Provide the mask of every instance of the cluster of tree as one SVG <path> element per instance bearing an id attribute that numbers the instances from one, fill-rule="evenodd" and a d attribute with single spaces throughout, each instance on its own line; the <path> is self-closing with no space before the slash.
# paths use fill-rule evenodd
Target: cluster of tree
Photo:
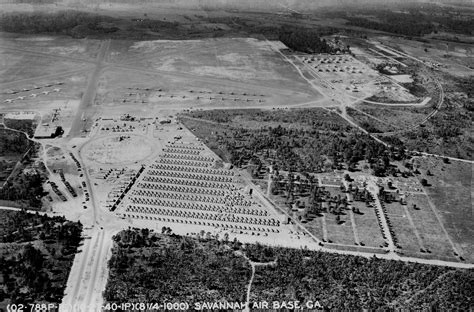
<path id="1" fill-rule="evenodd" d="M 307 53 L 331 53 L 335 52 L 333 48 L 327 43 L 325 39 L 321 39 L 318 33 L 314 31 L 303 28 L 286 27 L 282 27 L 281 31 L 279 35 L 279 40 L 292 50 Z"/>
<path id="2" fill-rule="evenodd" d="M 4 119 L 4 123 L 7 128 L 13 129 L 26 133 L 29 138 L 33 137 L 36 126 L 36 122 L 34 120 L 26 119 L 25 120 L 21 119 Z"/>
<path id="3" fill-rule="evenodd" d="M 243 119 L 257 122 L 263 125 L 266 123 L 276 123 L 292 125 L 293 128 L 307 127 L 308 126 L 315 128 L 327 129 L 333 131 L 350 131 L 353 127 L 341 119 L 338 115 L 323 109 L 318 108 L 316 109 L 295 109 L 289 110 L 277 109 L 272 111 L 255 109 L 242 109 L 224 110 L 220 109 L 200 111 L 194 111 L 184 115 L 199 119 L 203 119 L 220 123 L 230 123 L 236 119 Z"/>
<path id="4" fill-rule="evenodd" d="M 45 215 L 33 214 L 22 211 L 11 213 L 6 213 L 6 217 L 1 220 L 2 230 L 2 237 L 0 237 L 0 242 L 7 243 L 22 243 L 32 241 L 37 239 L 47 241 L 54 240 L 65 244 L 65 248 L 71 251 L 74 247 L 78 245 L 81 240 L 81 236 L 82 226 L 80 222 L 72 222 L 68 221 L 62 216 L 49 217 Z"/>
<path id="5" fill-rule="evenodd" d="M 64 34 L 76 36 L 80 36 L 97 33 L 112 32 L 117 30 L 117 28 L 104 26 L 104 24 L 115 20 L 110 17 L 93 14 L 92 13 L 69 10 L 68 11 L 50 12 L 8 13 L 4 13 L 0 20 L 0 28 L 2 31 L 31 34 L 42 33 L 51 33 Z"/>
<path id="6" fill-rule="evenodd" d="M 257 266 L 251 296 L 256 301 L 286 301 L 297 300 L 301 302 L 314 301 L 318 300 L 325 310 L 384 310 L 388 309 L 415 310 L 469 310 L 472 286 L 474 282 L 474 272 L 470 270 L 456 270 L 442 267 L 395 261 L 380 260 L 374 257 L 370 259 L 360 257 L 340 255 L 302 250 L 275 248 L 276 265 L 270 267 L 266 266 Z M 428 291 L 419 291 L 423 289 Z"/>
<path id="7" fill-rule="evenodd" d="M 223 149 L 228 156 L 226 157 L 233 165 L 242 166 L 251 163 L 261 163 L 272 165 L 274 169 L 296 172 L 322 172 L 334 169 L 344 169 L 355 170 L 359 161 L 364 160 L 368 161 L 377 175 L 382 176 L 391 171 L 390 160 L 399 160 L 405 158 L 404 147 L 390 148 L 377 142 L 367 135 L 357 131 L 335 114 L 321 109 L 305 109 L 280 112 L 250 111 L 240 112 L 240 118 L 260 121 L 262 126 L 258 129 L 224 124 L 226 127 L 216 124 L 204 124 L 208 132 L 203 136 L 203 132 L 195 131 L 211 148 Z M 202 126 L 194 120 L 187 119 L 182 117 L 181 121 L 191 129 L 196 129 Z M 196 118 L 204 113 L 210 119 L 213 112 L 199 112 L 190 116 Z M 221 121 L 223 112 L 219 111 L 217 115 Z M 266 126 L 263 120 L 268 122 L 273 126 Z M 280 123 L 276 128 L 274 123 Z M 295 122 L 300 126 L 293 126 Z"/>
<path id="8" fill-rule="evenodd" d="M 347 215 L 346 211 L 351 209 L 345 193 L 350 193 L 354 201 L 360 201 L 364 202 L 368 205 L 373 201 L 373 197 L 365 188 L 361 189 L 349 183 L 348 189 L 341 183 L 340 188 L 340 192 L 334 187 L 331 191 L 325 187 L 318 186 L 318 182 L 313 182 L 309 180 L 298 180 L 290 177 L 284 182 L 277 176 L 272 185 L 272 194 L 277 195 L 279 194 L 285 197 L 285 202 L 291 215 L 302 223 L 306 223 L 311 221 L 317 217 L 321 217 L 325 213 L 334 214 L 336 222 L 340 224 L 345 223 L 341 216 Z M 352 207 L 352 213 L 361 214 L 360 208 Z"/>
<path id="9" fill-rule="evenodd" d="M 22 212 L 4 212 L 0 221 L 1 229 L 1 243 L 10 243 L 1 248 L 11 249 L 0 256 L 0 274 L 2 282 L 0 286 L 0 302 L 4 300 L 8 303 L 29 303 L 48 302 L 57 303 L 61 302 L 69 273 L 73 260 L 81 239 L 82 225 L 78 222 L 69 222 L 63 217 L 50 217 Z M 34 247 L 30 242 L 35 242 Z"/>
<path id="10" fill-rule="evenodd" d="M 272 262 L 276 260 L 276 253 L 274 248 L 272 247 L 263 245 L 259 243 L 253 244 L 248 244 L 248 243 L 242 246 L 242 247 L 245 251 L 246 256 L 252 261 L 256 262 L 265 263 Z"/>
<path id="11" fill-rule="evenodd" d="M 131 229 L 121 232 L 114 237 L 115 244 L 112 257 L 109 262 L 110 274 L 104 295 L 106 302 L 186 302 L 190 304 L 200 301 L 215 302 L 225 300 L 230 302 L 245 301 L 246 287 L 251 274 L 250 265 L 244 257 L 238 254 L 224 242 L 208 239 L 199 239 L 174 235 L 166 235 L 154 233 L 147 230 L 136 230 Z"/>
<path id="12" fill-rule="evenodd" d="M 422 82 L 416 75 L 413 80 L 413 82 L 407 83 L 402 83 L 403 86 L 413 95 L 418 97 L 422 97 L 428 95 L 428 91 L 424 84 L 427 84 Z M 436 94 L 432 94 L 433 97 Z"/>
<path id="13" fill-rule="evenodd" d="M 472 35 L 474 27 L 474 21 L 469 18 L 463 17 L 456 13 L 450 12 L 437 12 L 427 13 L 425 7 L 417 9 L 416 8 L 403 12 L 396 12 L 392 10 L 366 10 L 359 12 L 352 12 L 352 14 L 342 13 L 343 18 L 348 20 L 348 25 L 356 26 L 398 34 L 413 37 L 420 37 L 427 34 L 436 33 L 442 31 L 455 33 L 457 34 Z M 363 15 L 371 16 L 366 18 Z"/>
<path id="14" fill-rule="evenodd" d="M 37 208 L 41 207 L 41 199 L 45 194 L 42 185 L 45 179 L 44 174 L 45 171 L 43 163 L 32 165 L 32 157 L 35 156 L 40 145 L 28 139 L 25 134 L 7 129 L 0 129 L 0 155 L 11 156 L 15 156 L 18 161 L 13 169 L 9 169 L 8 181 L 0 188 L 0 200 L 16 201 L 24 206 Z M 28 132 L 32 127 L 32 122 L 16 122 L 9 126 L 23 132 Z M 1 170 L 4 165 L 0 165 Z"/>
<path id="15" fill-rule="evenodd" d="M 26 154 L 13 171 L 11 175 L 4 185 L 0 189 L 0 199 L 17 202 L 22 206 L 30 208 L 40 208 L 42 204 L 41 200 L 46 194 L 42 185 L 45 179 L 44 173 L 36 168 L 30 168 L 26 170 L 26 166 L 30 161 L 29 152 L 27 156 Z"/>
<path id="16" fill-rule="evenodd" d="M 27 138 L 24 134 L 5 129 L 0 129 L 0 155 L 5 156 L 18 156 L 23 154 L 30 148 L 35 144 Z"/>

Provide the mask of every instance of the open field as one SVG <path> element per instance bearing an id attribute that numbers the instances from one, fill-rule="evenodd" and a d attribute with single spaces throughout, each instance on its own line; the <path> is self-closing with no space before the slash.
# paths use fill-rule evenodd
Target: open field
<path id="1" fill-rule="evenodd" d="M 415 195 L 410 197 L 409 204 L 406 208 L 397 203 L 386 204 L 389 219 L 393 224 L 395 234 L 401 247 L 401 251 L 405 254 L 410 255 L 415 255 L 419 257 L 423 257 L 454 260 L 456 258 L 450 245 L 439 224 L 430 208 L 424 195 Z M 415 204 L 418 210 L 413 209 L 412 204 Z M 413 221 L 413 225 L 410 221 L 410 217 Z"/>
<path id="2" fill-rule="evenodd" d="M 361 214 L 354 214 L 355 223 L 360 241 L 364 243 L 366 246 L 373 247 L 379 247 L 384 244 L 384 240 L 382 236 L 382 233 L 377 222 L 377 218 L 373 208 L 367 207 L 364 203 L 360 202 L 353 202 L 352 206 L 360 210 Z"/>
<path id="3" fill-rule="evenodd" d="M 414 204 L 420 210 L 410 211 L 410 213 L 416 227 L 420 234 L 425 246 L 431 251 L 437 254 L 447 257 L 453 257 L 453 251 L 446 236 L 441 228 L 442 224 L 439 223 L 432 211 L 427 198 L 423 193 L 419 195 L 414 195 L 409 198 L 410 204 Z"/>
<path id="4" fill-rule="evenodd" d="M 124 134 L 113 137 L 109 137 L 96 141 L 88 147 L 88 149 L 84 151 L 84 156 L 91 161 L 102 164 L 108 164 L 113 163 L 113 164 L 138 162 L 150 156 L 153 152 L 152 148 L 145 138 L 134 135 L 128 135 Z"/>
<path id="5" fill-rule="evenodd" d="M 83 70 L 88 64 L 80 61 L 50 57 L 33 53 L 18 53 L 18 51 L 3 47 L 0 47 L 0 54 L 2 58 L 7 61 L 1 65 L 0 68 L 0 84 L 9 83 L 13 81 L 24 81 L 31 80 L 31 78 L 40 78 L 49 75 Z M 4 64 L 8 64 L 6 67 Z"/>
<path id="6" fill-rule="evenodd" d="M 161 71 L 184 72 L 200 75 L 230 79 L 245 82 L 255 82 L 264 85 L 277 86 L 285 83 L 285 89 L 293 89 L 306 92 L 310 90 L 305 81 L 301 78 L 293 67 L 282 59 L 269 43 L 263 40 L 239 38 L 222 38 L 218 39 L 194 40 L 181 41 L 163 40 L 140 42 L 128 42 L 114 41 L 112 48 L 114 52 L 111 61 L 116 61 L 139 67 Z"/>
<path id="7" fill-rule="evenodd" d="M 7 51 L 20 51 L 27 55 L 31 52 L 31 54 L 40 54 L 47 58 L 52 58 L 56 57 L 65 59 L 91 61 L 98 55 L 100 41 L 91 39 L 79 40 L 63 36 L 46 35 L 34 36 L 4 33 L 2 33 L 2 47 Z"/>
<path id="8" fill-rule="evenodd" d="M 328 239 L 337 244 L 354 245 L 355 239 L 354 241 L 354 236 L 352 231 L 351 222 L 347 215 L 341 215 L 341 221 L 337 221 L 335 216 L 331 215 L 327 215 L 325 219 L 326 221 L 326 225 L 328 233 Z"/>
<path id="9" fill-rule="evenodd" d="M 474 236 L 472 232 L 473 226 L 473 219 L 468 217 L 472 212 L 473 164 L 453 161 L 448 164 L 444 163 L 442 159 L 438 158 L 431 158 L 427 159 L 420 159 L 419 162 L 421 171 L 425 174 L 427 169 L 433 174 L 429 176 L 423 175 L 428 179 L 430 186 L 425 188 L 426 192 L 440 214 L 443 224 L 450 236 L 463 253 L 466 259 L 473 259 L 472 245 Z"/>

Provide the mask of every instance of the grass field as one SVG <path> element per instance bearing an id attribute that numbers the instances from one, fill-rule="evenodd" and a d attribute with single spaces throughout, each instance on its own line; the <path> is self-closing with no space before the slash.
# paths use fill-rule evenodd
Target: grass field
<path id="1" fill-rule="evenodd" d="M 453 256 L 453 250 L 450 245 L 448 239 L 442 229 L 442 225 L 439 223 L 429 205 L 428 198 L 424 195 L 413 195 L 409 201 L 415 203 L 420 209 L 418 210 L 410 210 L 411 215 L 426 247 L 435 254 L 445 257 Z"/>
<path id="2" fill-rule="evenodd" d="M 460 162 L 452 161 L 448 164 L 444 163 L 442 159 L 432 157 L 428 159 L 419 159 L 420 167 L 424 177 L 426 178 L 431 186 L 425 188 L 431 200 L 440 214 L 443 224 L 455 244 L 460 247 L 467 261 L 474 262 L 474 220 L 472 216 L 472 207 L 473 169 L 472 164 Z M 426 175 L 426 170 L 430 171 L 432 175 Z"/>
<path id="3" fill-rule="evenodd" d="M 56 74 L 60 72 L 67 72 L 81 69 L 87 64 L 79 61 L 71 60 L 57 59 L 33 54 L 23 53 L 19 53 L 16 51 L 12 51 L 7 48 L 0 48 L 0 58 L 7 60 L 7 62 L 0 64 L 0 83 L 3 83 L 20 80 L 35 77 L 41 77 L 47 75 Z"/>
<path id="4" fill-rule="evenodd" d="M 304 227 L 320 240 L 323 240 L 324 237 L 323 226 L 322 224 L 323 220 L 321 217 L 318 217 L 304 224 Z"/>
<path id="5" fill-rule="evenodd" d="M 367 246 L 378 247 L 384 243 L 381 230 L 378 223 L 374 208 L 367 207 L 363 202 L 359 202 L 353 201 L 352 206 L 360 210 L 361 214 L 354 213 L 354 217 L 357 230 L 360 241 L 364 243 Z"/>
<path id="6" fill-rule="evenodd" d="M 351 221 L 346 211 L 345 215 L 341 215 L 341 222 L 344 221 L 344 223 L 340 224 L 336 221 L 336 216 L 329 214 L 326 215 L 326 223 L 328 234 L 328 239 L 332 241 L 333 243 L 337 244 L 341 244 L 354 245 L 355 241 L 352 229 Z"/>
<path id="7" fill-rule="evenodd" d="M 3 33 L 2 36 L 3 43 L 2 45 L 12 49 L 20 49 L 24 51 L 29 51 L 38 52 L 53 56 L 69 57 L 87 60 L 93 60 L 98 54 L 100 44 L 100 40 L 89 39 L 79 40 L 62 36 L 56 36 L 40 35 L 36 36 L 16 34 L 11 34 Z"/>
<path id="8" fill-rule="evenodd" d="M 397 215 L 389 213 L 389 219 L 392 225 L 392 229 L 394 230 L 398 245 L 401 247 L 401 250 L 404 254 L 420 256 L 420 248 L 422 248 L 418 243 L 415 232 L 414 228 L 410 224 L 406 217 L 400 211 Z M 390 208 L 387 204 L 387 209 L 390 210 L 391 206 Z"/>
<path id="9" fill-rule="evenodd" d="M 437 221 L 436 217 L 430 207 L 426 196 L 422 194 L 412 194 L 409 197 L 407 206 L 402 206 L 400 203 L 396 202 L 386 204 L 389 218 L 392 224 L 396 235 L 404 253 L 420 257 L 427 258 L 443 259 L 448 260 L 455 261 L 456 259 L 450 244 L 446 236 L 442 230 L 441 224 Z M 421 249 L 426 249 L 427 253 L 421 252 Z M 414 203 L 419 210 L 413 209 Z M 413 221 L 413 226 L 410 221 L 409 215 Z M 416 233 L 418 233 L 420 240 L 418 240 Z"/>

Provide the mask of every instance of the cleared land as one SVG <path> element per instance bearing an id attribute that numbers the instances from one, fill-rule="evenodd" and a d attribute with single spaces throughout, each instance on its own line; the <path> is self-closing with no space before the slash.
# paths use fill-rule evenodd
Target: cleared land
<path id="1" fill-rule="evenodd" d="M 184 72 L 199 75 L 223 78 L 244 82 L 252 82 L 275 87 L 285 83 L 285 90 L 293 89 L 306 92 L 310 90 L 305 82 L 291 65 L 283 60 L 280 56 L 267 41 L 248 38 L 236 38 L 230 39 L 224 38 L 196 40 L 163 40 L 140 42 L 128 42 L 114 41 L 111 49 L 117 49 L 111 60 L 135 66 L 167 72 Z"/>
<path id="2" fill-rule="evenodd" d="M 471 247 L 474 242 L 473 225 L 473 219 L 469 217 L 472 213 L 473 164 L 453 161 L 446 164 L 442 159 L 433 157 L 428 159 L 420 159 L 420 167 L 425 177 L 429 182 L 430 186 L 426 187 L 425 189 L 431 201 L 433 202 L 443 221 L 444 226 L 454 241 L 461 247 L 466 259 L 474 259 L 474 255 Z M 426 175 L 428 169 L 432 175 Z"/>
<path id="3" fill-rule="evenodd" d="M 11 84 L 12 81 L 18 82 L 31 80 L 32 78 L 39 79 L 46 76 L 55 75 L 59 73 L 68 73 L 84 69 L 88 65 L 86 63 L 72 59 L 65 59 L 49 57 L 35 53 L 19 53 L 15 50 L 3 47 L 0 47 L 0 54 L 2 59 L 6 60 L 6 66 L 4 65 L 0 67 L 0 83 L 7 83 Z"/>

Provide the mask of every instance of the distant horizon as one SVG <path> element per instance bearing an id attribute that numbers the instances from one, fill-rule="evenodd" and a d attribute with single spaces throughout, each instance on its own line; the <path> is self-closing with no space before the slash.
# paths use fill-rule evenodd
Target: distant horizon
<path id="1" fill-rule="evenodd" d="M 145 4 L 153 6 L 158 6 L 162 5 L 168 7 L 220 9 L 241 9 L 246 10 L 250 9 L 287 10 L 309 10 L 319 8 L 342 7 L 340 6 L 350 7 L 362 5 L 388 5 L 392 6 L 397 4 L 404 5 L 424 3 L 430 4 L 453 5 L 470 6 L 474 7 L 471 0 L 60 0 L 42 3 L 35 0 L 26 1 L 18 4 L 16 0 L 0 0 L 4 4 L 12 4 L 40 6 L 53 4 L 89 7 L 92 6 L 104 5 L 102 4 L 140 6 Z"/>

